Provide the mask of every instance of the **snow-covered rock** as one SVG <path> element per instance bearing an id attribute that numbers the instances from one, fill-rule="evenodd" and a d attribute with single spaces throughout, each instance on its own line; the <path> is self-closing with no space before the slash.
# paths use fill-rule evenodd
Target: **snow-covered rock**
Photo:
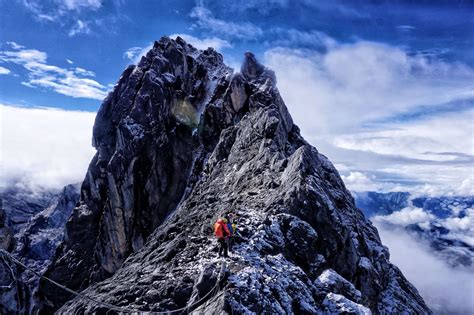
<path id="1" fill-rule="evenodd" d="M 331 269 L 327 269 L 322 273 L 318 277 L 314 282 L 314 286 L 316 287 L 318 294 L 325 296 L 325 295 L 329 293 L 333 293 L 341 295 L 357 303 L 361 302 L 361 292 L 355 288 L 353 284 L 348 281 Z"/>
<path id="2" fill-rule="evenodd" d="M 332 293 L 328 293 L 322 304 L 323 306 L 323 314 L 343 314 L 366 315 L 371 315 L 372 313 L 368 308 L 354 302 L 341 295 Z"/>

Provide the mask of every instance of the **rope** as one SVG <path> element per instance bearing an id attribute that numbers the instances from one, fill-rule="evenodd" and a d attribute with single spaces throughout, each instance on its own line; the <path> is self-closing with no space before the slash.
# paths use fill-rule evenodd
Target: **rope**
<path id="1" fill-rule="evenodd" d="M 13 271 L 12 267 L 8 264 L 7 260 L 5 259 L 3 255 L 2 254 L 2 259 L 6 266 L 7 266 L 9 270 L 13 281 L 10 284 L 8 288 L 9 290 L 13 284 L 14 282 L 16 292 L 15 296 L 18 307 L 19 308 L 21 307 L 20 302 L 19 291 L 18 283 L 14 272 Z M 3 249 L 0 249 L 1 250 L 3 251 Z"/>
<path id="2" fill-rule="evenodd" d="M 119 312 L 126 313 L 140 313 L 157 314 L 155 315 L 164 314 L 171 314 L 184 311 L 192 307 L 197 305 L 203 301 L 212 293 L 217 289 L 221 280 L 225 264 L 225 260 L 221 258 L 221 268 L 216 283 L 210 291 L 205 295 L 197 301 L 191 304 L 181 308 L 173 310 L 167 311 L 146 311 L 129 308 L 122 307 L 118 306 L 105 302 L 96 299 L 88 296 L 80 292 L 77 292 L 64 286 L 57 282 L 43 275 L 32 269 L 18 260 L 14 257 L 8 252 L 0 248 L 0 252 L 4 255 L 20 266 L 36 275 L 37 277 L 42 278 L 46 280 L 56 286 L 74 295 L 82 298 L 99 305 L 104 306 L 109 309 Z"/>
<path id="3" fill-rule="evenodd" d="M 9 253 L 2 249 L 0 249 L 0 252 L 5 255 L 14 262 L 22 267 L 27 270 L 31 272 L 40 278 L 42 278 L 57 286 L 74 295 L 81 297 L 97 304 L 99 304 L 105 306 L 110 309 L 117 311 L 126 311 L 123 308 L 110 304 L 95 299 L 78 292 L 77 292 L 66 287 L 53 280 L 38 273 L 38 272 L 22 263 L 22 262 L 18 260 Z M 133 311 L 136 312 L 138 311 Z"/>

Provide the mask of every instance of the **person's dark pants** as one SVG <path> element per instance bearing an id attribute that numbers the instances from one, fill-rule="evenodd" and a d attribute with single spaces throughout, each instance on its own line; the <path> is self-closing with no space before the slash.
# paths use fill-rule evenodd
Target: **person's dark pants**
<path id="1" fill-rule="evenodd" d="M 231 236 L 227 238 L 227 243 L 228 251 L 231 252 L 232 252 L 232 251 L 234 240 L 233 236 Z"/>
<path id="2" fill-rule="evenodd" d="M 227 242 L 225 238 L 219 238 L 218 241 L 220 246 L 219 249 L 219 256 L 223 256 L 221 255 L 224 254 L 224 257 L 228 257 L 228 249 Z"/>

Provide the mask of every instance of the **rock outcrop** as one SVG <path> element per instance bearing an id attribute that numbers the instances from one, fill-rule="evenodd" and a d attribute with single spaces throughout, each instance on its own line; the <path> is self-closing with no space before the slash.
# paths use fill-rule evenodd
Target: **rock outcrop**
<path id="1" fill-rule="evenodd" d="M 3 195 L 6 201 L 0 210 L 0 247 L 9 252 L 26 265 L 39 273 L 44 272 L 62 239 L 66 222 L 79 198 L 79 184 L 65 186 L 59 193 L 52 191 L 45 191 L 41 193 L 36 193 L 11 189 L 6 190 Z M 1 298 L 0 313 L 5 314 L 33 314 L 37 309 L 35 295 L 38 285 L 38 277 L 20 267 L 8 258 L 2 256 L 0 263 L 0 288 Z M 45 208 L 40 209 L 41 205 Z M 6 215 L 7 211 L 10 218 Z"/>
<path id="2" fill-rule="evenodd" d="M 333 164 L 301 137 L 277 89 L 274 73 L 257 62 L 253 54 L 247 53 L 240 73 L 235 73 L 223 63 L 223 57 L 211 48 L 204 51 L 197 50 L 179 38 L 174 40 L 164 37 L 134 66 L 127 68 L 114 89 L 104 101 L 96 118 L 93 137 L 97 153 L 91 163 L 81 190 L 81 200 L 67 224 L 66 237 L 46 275 L 59 282 L 92 298 L 129 309 L 148 311 L 168 311 L 188 306 L 186 311 L 207 314 L 233 313 L 238 314 L 267 313 L 306 314 L 344 312 L 349 314 L 398 313 L 426 314 L 430 312 L 417 291 L 390 262 L 387 248 L 381 244 L 377 231 L 358 209 Z M 82 298 L 75 298 L 43 281 L 41 289 L 44 313 L 59 309 L 59 313 L 104 313 L 110 309 Z M 217 256 L 211 226 L 217 217 L 231 212 L 235 214 L 238 233 L 232 256 L 223 269 Z"/>

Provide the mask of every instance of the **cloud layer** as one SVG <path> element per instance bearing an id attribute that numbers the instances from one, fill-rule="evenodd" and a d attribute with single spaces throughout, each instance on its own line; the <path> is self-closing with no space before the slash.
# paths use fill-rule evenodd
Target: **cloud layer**
<path id="1" fill-rule="evenodd" d="M 427 245 L 412 237 L 401 229 L 393 230 L 385 228 L 382 224 L 377 226 L 383 243 L 389 247 L 391 256 L 391 261 L 400 268 L 409 281 L 418 289 L 432 310 L 440 314 L 470 314 L 474 308 L 474 301 L 472 297 L 474 293 L 474 275 L 467 270 L 451 268 L 431 253 Z"/>
<path id="2" fill-rule="evenodd" d="M 474 97 L 472 79 L 474 79 L 474 70 L 466 66 L 448 64 L 441 61 L 431 61 L 421 56 L 410 56 L 400 48 L 378 43 L 359 41 L 353 44 L 332 45 L 327 47 L 327 52 L 320 52 L 278 48 L 272 49 L 265 53 L 265 63 L 277 72 L 279 88 L 284 95 L 287 103 L 291 105 L 297 120 L 308 129 L 311 125 L 314 132 L 342 133 L 348 129 L 359 129 L 365 123 L 403 113 L 423 105 L 437 106 L 453 100 Z M 444 93 L 432 93 L 441 89 Z M 299 82 L 307 82 L 302 86 Z"/>
<path id="3" fill-rule="evenodd" d="M 42 188 L 60 188 L 64 185 L 82 181 L 84 177 L 89 163 L 95 151 L 91 144 L 93 123 L 96 113 L 73 111 L 68 111 L 46 108 L 24 108 L 5 105 L 0 104 L 1 132 L 0 136 L 1 140 L 0 172 L 2 175 L 0 179 L 0 188 L 14 185 L 35 190 Z"/>
<path id="4" fill-rule="evenodd" d="M 417 224 L 419 228 L 428 231 L 432 228 L 432 224 L 446 228 L 449 232 L 441 236 L 445 239 L 460 240 L 469 245 L 474 247 L 474 208 L 467 208 L 467 206 L 461 206 L 460 204 L 457 210 L 455 206 L 451 208 L 452 214 L 446 218 L 439 218 L 428 211 L 411 205 L 411 206 L 405 208 L 388 215 L 378 215 L 371 217 L 371 220 L 378 226 L 385 228 L 389 226 L 397 228 L 403 228 L 413 224 Z M 463 209 L 464 211 L 463 215 L 459 217 L 459 211 Z M 465 210 L 461 207 L 466 207 Z"/>
<path id="5" fill-rule="evenodd" d="M 397 225 L 405 226 L 413 224 L 423 223 L 428 222 L 436 218 L 421 208 L 413 207 L 407 207 L 390 215 L 384 216 L 377 216 L 371 219 L 374 221 L 386 222 Z"/>

